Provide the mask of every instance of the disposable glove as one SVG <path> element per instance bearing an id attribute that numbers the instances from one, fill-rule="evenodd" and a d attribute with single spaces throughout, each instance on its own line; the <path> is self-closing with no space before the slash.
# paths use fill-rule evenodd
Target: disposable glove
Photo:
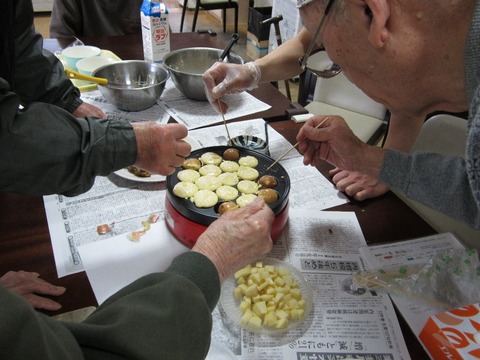
<path id="1" fill-rule="evenodd" d="M 219 62 L 217 62 L 209 69 L 204 73 L 203 77 L 207 98 L 217 112 L 226 113 L 228 109 L 228 105 L 220 100 L 221 97 L 226 94 L 230 94 L 239 93 L 246 90 L 251 90 L 257 87 L 261 77 L 261 69 L 253 62 L 249 62 L 243 65 Z"/>

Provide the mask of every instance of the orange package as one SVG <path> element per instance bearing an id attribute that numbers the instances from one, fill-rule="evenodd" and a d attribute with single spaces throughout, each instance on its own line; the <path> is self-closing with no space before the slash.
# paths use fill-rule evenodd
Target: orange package
<path id="1" fill-rule="evenodd" d="M 480 304 L 475 304 L 440 313 L 429 317 L 419 336 L 421 341 L 434 359 L 447 359 L 451 360 L 470 359 L 480 359 Z"/>

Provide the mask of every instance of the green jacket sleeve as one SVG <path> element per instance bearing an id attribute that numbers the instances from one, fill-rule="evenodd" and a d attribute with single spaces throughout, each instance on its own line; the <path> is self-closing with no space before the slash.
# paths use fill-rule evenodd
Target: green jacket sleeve
<path id="1" fill-rule="evenodd" d="M 10 359 L 46 358 L 53 359 L 93 359 L 97 360 L 114 359 L 204 359 L 208 352 L 212 325 L 211 312 L 219 298 L 220 288 L 218 274 L 213 264 L 205 256 L 191 251 L 177 257 L 166 272 L 148 275 L 132 283 L 107 300 L 91 315 L 82 323 L 59 322 L 35 312 L 25 301 L 1 288 L 0 295 L 2 306 L 0 313 L 0 326 L 4 327 L 0 341 L 0 346 L 3 355 Z"/>

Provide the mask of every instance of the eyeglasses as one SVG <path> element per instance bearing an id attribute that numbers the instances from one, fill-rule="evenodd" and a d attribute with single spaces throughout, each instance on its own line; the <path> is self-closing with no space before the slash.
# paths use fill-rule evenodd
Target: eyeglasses
<path id="1" fill-rule="evenodd" d="M 321 31 L 328 15 L 333 5 L 335 0 L 329 0 L 327 5 L 323 16 L 314 34 L 307 50 L 304 56 L 299 59 L 302 71 L 308 68 L 312 72 L 316 75 L 322 78 L 329 78 L 334 76 L 341 72 L 342 69 L 339 65 L 332 63 L 329 68 L 321 69 L 312 69 L 307 67 L 307 63 L 313 49 L 316 43 L 316 39 L 318 35 Z"/>

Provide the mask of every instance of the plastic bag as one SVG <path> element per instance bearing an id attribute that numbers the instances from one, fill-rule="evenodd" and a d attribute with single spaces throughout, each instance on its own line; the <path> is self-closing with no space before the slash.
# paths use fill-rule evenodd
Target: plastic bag
<path id="1" fill-rule="evenodd" d="M 435 305 L 446 306 L 450 308 L 456 308 L 480 302 L 480 264 L 477 251 L 473 249 L 464 249 L 462 250 L 452 250 L 439 252 L 424 265 L 402 266 L 357 273 L 353 276 L 353 280 L 357 285 L 371 290 L 384 291 L 391 294 L 397 294 L 415 298 L 421 301 L 428 302 Z"/>

